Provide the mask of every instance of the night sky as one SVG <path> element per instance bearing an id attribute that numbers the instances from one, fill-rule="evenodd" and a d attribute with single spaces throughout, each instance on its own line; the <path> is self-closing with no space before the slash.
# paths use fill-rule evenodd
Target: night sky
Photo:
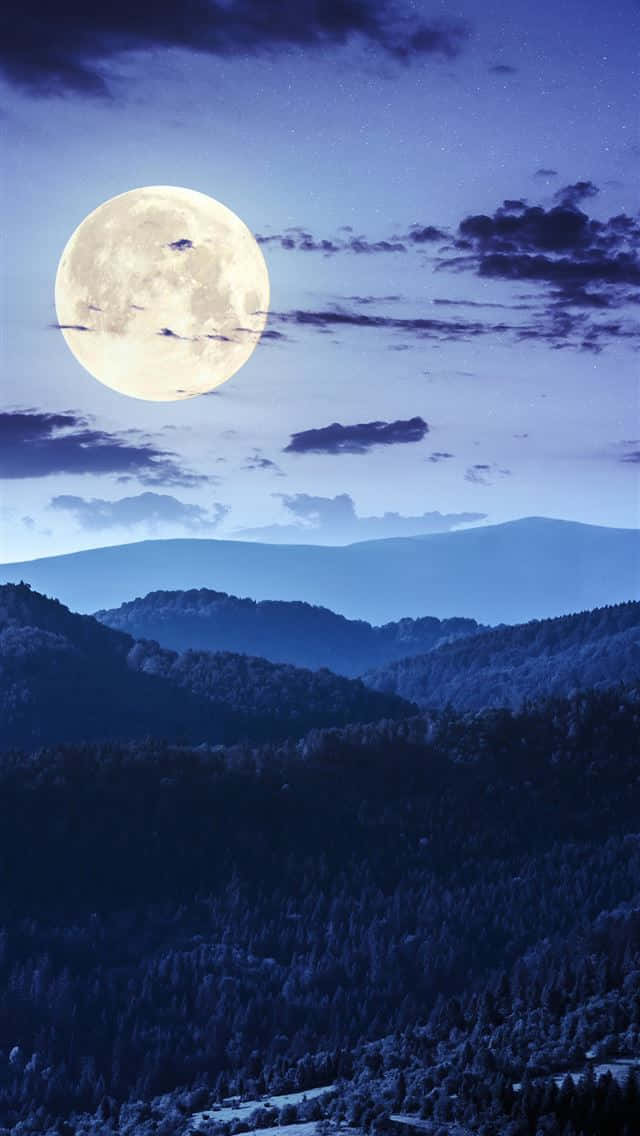
<path id="1" fill-rule="evenodd" d="M 386 4 L 380 0 L 157 2 L 53 5 L 28 2 L 14 7 L 2 36 L 5 260 L 2 301 L 4 376 L 0 432 L 2 561 L 158 536 L 216 536 L 343 541 L 543 515 L 616 526 L 637 526 L 640 447 L 637 364 L 640 264 L 637 189 L 640 164 L 638 44 L 640 11 L 634 1 L 506 0 Z M 179 403 L 149 403 L 121 396 L 93 380 L 73 358 L 54 323 L 53 284 L 60 252 L 82 218 L 107 198 L 137 186 L 178 184 L 208 193 L 235 211 L 261 240 L 272 288 L 268 333 L 246 366 L 213 394 Z"/>

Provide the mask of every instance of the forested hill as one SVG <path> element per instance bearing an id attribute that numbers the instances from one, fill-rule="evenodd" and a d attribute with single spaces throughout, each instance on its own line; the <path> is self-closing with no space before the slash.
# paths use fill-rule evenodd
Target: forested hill
<path id="1" fill-rule="evenodd" d="M 630 602 L 563 617 L 485 630 L 465 639 L 441 646 L 428 654 L 399 661 L 363 677 L 374 690 L 399 694 L 423 707 L 441 707 L 449 703 L 459 709 L 470 710 L 504 706 L 518 707 L 524 700 L 549 695 L 568 695 L 580 689 L 605 687 L 635 679 L 640 673 L 640 602 Z"/>
<path id="2" fill-rule="evenodd" d="M 157 591 L 122 605 L 118 609 L 96 611 L 95 617 L 112 628 L 127 632 L 139 639 L 153 639 L 165 646 L 183 651 L 188 648 L 239 652 L 311 668 L 327 667 L 336 673 L 354 676 L 397 659 L 429 651 L 439 644 L 476 632 L 480 629 L 475 620 L 459 618 L 441 620 L 431 617 L 406 619 L 376 627 L 365 621 L 348 619 L 325 608 L 302 602 L 256 601 L 202 588 L 185 591 Z"/>
<path id="3" fill-rule="evenodd" d="M 61 604 L 20 584 L 0 586 L 0 712 L 2 720 L 2 746 L 33 746 L 52 742 L 154 737 L 195 742 L 228 742 L 245 738 L 260 741 L 299 735 L 314 726 L 339 725 L 407 715 L 413 708 L 395 695 L 378 694 L 359 682 L 323 671 L 315 672 L 238 655 L 189 652 L 179 656 L 150 642 L 138 643 L 128 634 L 112 630 L 91 617 L 74 614 Z"/>
<path id="4" fill-rule="evenodd" d="M 635 686 L 531 706 L 525 712 L 458 716 L 450 711 L 401 721 L 313 732 L 298 742 L 197 751 L 152 743 L 69 746 L 0 757 L 0 886 L 4 900 L 0 936 L 0 1125 L 13 1136 L 183 1136 L 196 1130 L 194 1116 L 235 1093 L 254 1100 L 255 1118 L 198 1120 L 201 1132 L 228 1136 L 260 1126 L 306 1121 L 292 1136 L 314 1135 L 313 1122 L 326 1115 L 329 1132 L 392 1133 L 395 1113 L 422 1121 L 425 1131 L 494 1136 L 635 1136 L 640 1112 L 637 1089 L 608 1082 L 556 1089 L 552 1078 L 583 1069 L 590 1053 L 601 1062 L 640 1054 L 640 784 L 637 747 L 640 690 Z M 259 1097 L 338 1082 L 332 1096 L 266 1108 Z"/>

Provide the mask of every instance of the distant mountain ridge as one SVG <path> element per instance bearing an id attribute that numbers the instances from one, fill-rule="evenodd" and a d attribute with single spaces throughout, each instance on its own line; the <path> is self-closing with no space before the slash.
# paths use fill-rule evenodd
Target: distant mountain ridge
<path id="1" fill-rule="evenodd" d="M 364 675 L 364 680 L 378 691 L 398 694 L 425 708 L 437 708 L 450 704 L 458 710 L 480 710 L 492 707 L 519 707 L 523 701 L 552 695 L 567 696 L 588 688 L 602 689 L 624 682 L 635 682 L 640 674 L 640 602 L 631 602 L 557 618 L 483 630 L 470 637 L 438 647 L 428 654 L 405 659 Z"/>
<path id="2" fill-rule="evenodd" d="M 204 587 L 261 600 L 298 600 L 321 605 L 350 618 L 381 624 L 409 617 L 471 618 L 485 624 L 518 623 L 640 598 L 640 531 L 608 528 L 542 518 L 527 518 L 517 521 L 441 534 L 363 542 L 343 547 L 269 545 L 252 542 L 195 539 L 141 542 L 0 566 L 0 582 L 26 581 L 39 591 L 55 595 L 78 611 L 109 609 L 152 591 Z"/>
<path id="3" fill-rule="evenodd" d="M 200 649 L 211 651 L 234 651 L 313 669 L 327 667 L 335 673 L 354 676 L 397 659 L 426 652 L 441 644 L 482 630 L 475 620 L 454 618 L 441 621 L 433 617 L 409 618 L 376 627 L 365 621 L 350 620 L 328 609 L 298 601 L 257 601 L 207 589 L 192 589 L 188 591 L 156 591 L 111 610 L 94 612 L 95 617 L 110 628 L 131 634 L 135 639 L 152 639 L 175 650 Z"/>
<path id="4" fill-rule="evenodd" d="M 108 628 L 91 617 L 77 614 L 23 584 L 0 586 L 0 719 L 2 723 L 1 747 L 28 747 L 57 742 L 156 737 L 194 742 L 229 743 L 243 739 L 261 741 L 299 736 L 310 728 L 400 717 L 416 709 L 395 696 L 381 695 L 356 681 L 324 671 L 315 672 L 230 653 L 187 652 L 180 656 L 151 642 L 136 642 L 130 635 Z"/>

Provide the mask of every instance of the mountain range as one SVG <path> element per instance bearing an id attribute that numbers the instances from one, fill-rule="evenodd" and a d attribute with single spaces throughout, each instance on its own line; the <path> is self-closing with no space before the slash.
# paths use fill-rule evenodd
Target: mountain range
<path id="1" fill-rule="evenodd" d="M 627 1136 L 640 1125 L 640 1010 L 640 864 L 638 751 L 640 603 L 634 601 L 516 625 L 482 626 L 469 618 L 407 618 L 378 627 L 300 602 L 256 602 L 205 589 L 155 592 L 96 617 L 76 613 L 23 583 L 0 585 L 0 893 L 5 897 L 0 946 L 0 1133 L 52 1136 L 229 1136 L 249 1128 L 273 1136 L 312 1136 L 320 1119 L 328 1136 L 347 1131 L 378 1136 L 408 1122 L 429 1134 Z M 346 668 L 374 664 L 360 680 L 257 656 L 264 651 Z M 242 1099 L 242 1120 L 223 1106 Z"/>
<path id="2" fill-rule="evenodd" d="M 160 593 L 102 616 L 120 625 L 113 628 L 91 616 L 72 613 L 65 606 L 22 585 L 0 585 L 0 701 L 4 745 L 32 746 L 53 742 L 157 737 L 175 741 L 216 744 L 298 737 L 313 728 L 405 717 L 420 708 L 431 710 L 451 705 L 459 711 L 518 706 L 534 697 L 569 696 L 587 688 L 602 689 L 635 680 L 640 670 L 640 603 L 633 602 L 554 619 L 486 629 L 467 621 L 408 620 L 380 628 L 347 620 L 327 610 L 294 603 L 255 603 L 209 592 Z M 362 679 L 338 675 L 321 664 L 332 652 L 335 667 L 365 669 Z M 173 651 L 148 636 L 166 627 L 182 649 Z M 366 669 L 370 661 L 385 657 L 386 665 Z M 267 649 L 284 661 L 273 661 L 259 655 Z M 292 656 L 310 667 L 296 666 L 285 660 Z M 201 650 L 202 641 L 225 650 Z M 398 659 L 399 651 L 415 652 Z"/>
<path id="3" fill-rule="evenodd" d="M 640 531 L 609 528 L 543 518 L 526 518 L 514 522 L 425 536 L 361 542 L 344 547 L 282 546 L 250 542 L 196 539 L 145 541 L 0 566 L 0 582 L 25 582 L 82 612 L 112 608 L 151 591 L 207 588 L 256 599 L 297 600 L 327 607 L 347 617 L 382 624 L 407 617 L 470 618 L 486 624 L 523 622 L 640 598 Z"/>
<path id="4" fill-rule="evenodd" d="M 403 716 L 414 709 L 401 699 L 369 690 L 358 680 L 343 678 L 323 669 L 315 672 L 237 654 L 188 651 L 180 655 L 151 642 L 136 642 L 130 635 L 108 628 L 91 617 L 70 612 L 65 606 L 34 591 L 24 584 L 0 586 L 0 715 L 2 722 L 2 746 L 36 746 L 52 742 L 158 737 L 176 741 L 228 743 L 246 739 L 262 740 L 299 735 L 311 728 Z"/>
<path id="5" fill-rule="evenodd" d="M 396 693 L 426 709 L 453 705 L 460 711 L 502 707 L 519 707 L 524 701 L 552 695 L 571 696 L 580 690 L 606 688 L 622 682 L 633 682 L 640 673 L 640 602 L 632 602 L 558 618 L 480 630 L 476 634 L 440 646 L 428 653 L 397 661 L 363 676 L 366 683 L 381 692 Z"/>
<path id="6" fill-rule="evenodd" d="M 176 650 L 197 649 L 238 652 L 314 669 L 326 667 L 339 674 L 354 676 L 397 659 L 421 654 L 449 641 L 475 633 L 481 629 L 475 620 L 458 618 L 439 620 L 433 617 L 406 619 L 376 627 L 365 621 L 350 620 L 328 609 L 301 602 L 255 601 L 205 589 L 186 591 L 157 591 L 113 609 L 96 611 L 95 618 L 113 629 L 128 633 L 137 639 L 151 639 Z"/>
<path id="7" fill-rule="evenodd" d="M 640 672 L 640 602 L 630 602 L 562 617 L 485 629 L 472 620 L 407 619 L 375 628 L 363 621 L 350 621 L 329 610 L 297 602 L 253 601 L 203 589 L 184 592 L 156 592 L 110 611 L 98 611 L 95 617 L 114 629 L 130 633 L 137 639 L 151 639 L 178 650 L 232 651 L 311 668 L 328 667 L 337 674 L 360 675 L 368 686 L 381 692 L 396 694 L 426 709 L 451 704 L 461 711 L 519 705 L 526 699 L 554 694 L 567 696 L 580 689 L 600 688 L 635 679 Z"/>

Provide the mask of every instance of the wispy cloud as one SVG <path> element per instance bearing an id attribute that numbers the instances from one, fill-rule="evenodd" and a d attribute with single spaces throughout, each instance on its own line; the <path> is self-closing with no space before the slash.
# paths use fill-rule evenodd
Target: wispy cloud
<path id="1" fill-rule="evenodd" d="M 463 340 L 490 333 L 498 333 L 510 330 L 506 323 L 488 324 L 478 320 L 446 319 L 423 316 L 409 317 L 391 316 L 337 306 L 316 310 L 298 309 L 286 312 L 271 312 L 273 322 L 324 331 L 339 328 L 355 328 L 409 333 L 421 339 L 433 339 L 438 341 Z"/>
<path id="2" fill-rule="evenodd" d="M 250 456 L 245 459 L 242 469 L 246 471 L 271 472 L 277 476 L 284 477 L 285 475 L 276 462 L 264 456 L 260 450 L 256 449 Z"/>
<path id="3" fill-rule="evenodd" d="M 500 467 L 494 463 L 477 463 L 468 467 L 464 475 L 465 480 L 473 484 L 485 486 L 493 485 L 496 478 L 503 478 L 511 475 L 511 470 Z"/>
<path id="4" fill-rule="evenodd" d="M 320 251 L 330 256 L 340 253 L 393 254 L 414 255 L 428 251 L 427 268 L 538 286 L 536 293 L 509 303 L 441 297 L 429 301 L 436 308 L 498 309 L 526 315 L 505 321 L 431 318 L 423 313 L 408 317 L 371 312 L 374 296 L 355 296 L 337 300 L 326 308 L 271 313 L 272 322 L 313 328 L 325 332 L 340 327 L 379 328 L 443 342 L 467 341 L 479 336 L 508 336 L 517 342 L 537 340 L 559 349 L 569 347 L 597 353 L 610 342 L 638 339 L 638 327 L 626 317 L 604 320 L 599 313 L 621 309 L 638 302 L 636 289 L 640 281 L 640 220 L 624 212 L 604 221 L 589 216 L 582 207 L 599 193 L 597 185 L 587 179 L 559 188 L 551 208 L 530 204 L 523 198 L 508 198 L 491 214 L 473 214 L 463 218 L 452 234 L 432 223 L 414 224 L 402 232 L 389 237 L 354 236 L 351 226 L 342 226 L 338 236 L 317 238 L 303 227 L 257 239 L 293 251 Z M 533 176 L 548 178 L 557 176 L 553 169 L 541 166 Z M 401 298 L 387 295 L 377 302 L 387 303 Z"/>
<path id="5" fill-rule="evenodd" d="M 448 239 L 446 231 L 433 225 L 414 224 L 403 234 L 372 239 L 362 234 L 354 236 L 349 226 L 342 226 L 341 230 L 346 236 L 321 237 L 315 236 L 308 230 L 300 227 L 292 227 L 275 234 L 258 234 L 256 238 L 261 245 L 278 247 L 286 251 L 308 252 L 320 252 L 328 256 L 340 253 L 349 253 L 357 255 L 389 254 L 405 253 L 412 247 L 418 247 L 441 242 Z"/>

